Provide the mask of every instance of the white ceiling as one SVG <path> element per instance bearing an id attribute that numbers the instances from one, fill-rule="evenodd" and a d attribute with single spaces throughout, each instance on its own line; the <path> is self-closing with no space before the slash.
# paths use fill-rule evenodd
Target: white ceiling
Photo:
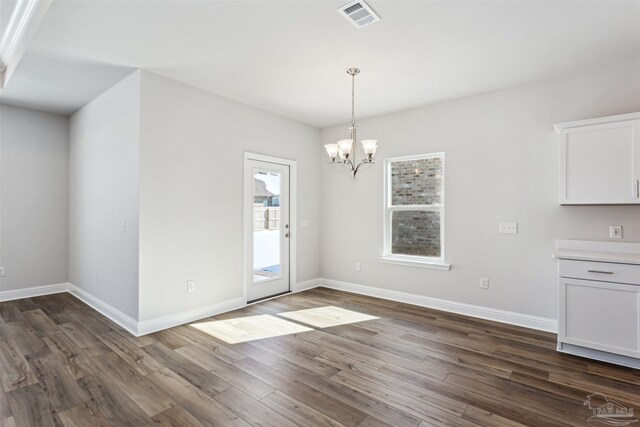
<path id="1" fill-rule="evenodd" d="M 70 114 L 137 67 L 142 68 L 314 126 L 323 127 L 348 121 L 350 112 L 350 82 L 345 70 L 355 65 L 363 70 L 357 78 L 357 116 L 367 117 L 506 87 L 640 56 L 640 1 L 392 1 L 372 0 L 368 2 L 383 20 L 360 30 L 345 20 L 336 10 L 348 1 L 126 1 L 55 1 L 47 14 L 4 96 L 4 101 Z"/>
<path id="2" fill-rule="evenodd" d="M 134 69 L 74 58 L 64 58 L 44 52 L 36 53 L 27 50 L 6 88 L 0 91 L 0 102 L 13 105 L 68 115 L 74 112 L 134 71 Z"/>
<path id="3" fill-rule="evenodd" d="M 16 6 L 17 2 L 16 0 L 2 0 L 0 3 L 0 29 L 3 29 L 7 27 L 9 23 L 11 15 Z M 0 34 L 4 32 L 2 31 Z"/>

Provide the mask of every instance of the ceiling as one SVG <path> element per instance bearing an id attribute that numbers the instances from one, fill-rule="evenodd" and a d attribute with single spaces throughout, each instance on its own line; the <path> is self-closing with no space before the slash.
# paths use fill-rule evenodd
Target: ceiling
<path id="1" fill-rule="evenodd" d="M 363 70 L 356 80 L 358 118 L 368 117 L 525 83 L 640 56 L 640 1 L 367 1 L 383 20 L 359 30 L 335 10 L 348 1 L 187 1 L 183 0 L 163 1 L 92 1 L 54 0 L 7 88 L 0 94 L 1 101 L 69 115 L 135 69 L 142 68 L 289 118 L 320 127 L 347 122 L 350 114 L 350 81 L 345 69 L 356 66 Z"/>
<path id="2" fill-rule="evenodd" d="M 11 14 L 16 6 L 16 0 L 2 0 L 0 3 L 0 29 L 4 29 L 9 25 Z"/>

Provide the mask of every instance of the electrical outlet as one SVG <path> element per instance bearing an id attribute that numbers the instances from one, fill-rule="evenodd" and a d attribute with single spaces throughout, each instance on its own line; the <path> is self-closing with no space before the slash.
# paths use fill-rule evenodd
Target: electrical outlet
<path id="1" fill-rule="evenodd" d="M 480 278 L 480 288 L 483 289 L 489 289 L 489 279 L 487 278 Z"/>
<path id="2" fill-rule="evenodd" d="M 5 267 L 0 267 L 0 277 L 4 277 L 5 275 Z"/>
<path id="3" fill-rule="evenodd" d="M 610 239 L 621 239 L 622 237 L 622 226 L 620 225 L 613 225 L 611 226 L 610 227 Z"/>
<path id="4" fill-rule="evenodd" d="M 361 270 L 361 265 L 358 261 L 356 264 L 355 262 L 355 268 L 356 272 L 360 272 Z"/>
<path id="5" fill-rule="evenodd" d="M 194 280 L 191 280 L 187 281 L 187 292 L 189 292 L 190 293 L 195 291 L 195 282 Z"/>
<path id="6" fill-rule="evenodd" d="M 123 221 L 122 224 L 122 232 L 125 233 L 126 233 L 127 229 L 127 225 L 126 221 Z"/>
<path id="7" fill-rule="evenodd" d="M 502 234 L 517 234 L 518 232 L 517 222 L 512 222 L 510 223 L 499 223 L 499 233 Z"/>
<path id="8" fill-rule="evenodd" d="M 99 276 L 97 271 L 93 273 L 95 274 L 94 275 L 95 283 L 98 283 L 99 281 Z"/>

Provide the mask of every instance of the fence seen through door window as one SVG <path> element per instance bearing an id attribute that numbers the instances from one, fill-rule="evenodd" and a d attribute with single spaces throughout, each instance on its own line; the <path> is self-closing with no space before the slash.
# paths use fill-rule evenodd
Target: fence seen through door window
<path id="1" fill-rule="evenodd" d="M 254 232 L 257 231 L 276 230 L 280 229 L 280 207 L 266 207 L 261 205 L 259 206 L 254 206 L 253 213 L 253 228 Z"/>

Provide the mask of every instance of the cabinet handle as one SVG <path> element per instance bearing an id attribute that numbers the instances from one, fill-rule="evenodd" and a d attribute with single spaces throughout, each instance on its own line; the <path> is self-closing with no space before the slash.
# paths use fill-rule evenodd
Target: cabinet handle
<path id="1" fill-rule="evenodd" d="M 593 270 L 588 270 L 589 273 L 593 273 L 606 274 L 612 274 L 614 273 L 609 271 Z"/>
<path id="2" fill-rule="evenodd" d="M 640 198 L 640 179 L 637 179 L 636 182 L 636 198 Z"/>

